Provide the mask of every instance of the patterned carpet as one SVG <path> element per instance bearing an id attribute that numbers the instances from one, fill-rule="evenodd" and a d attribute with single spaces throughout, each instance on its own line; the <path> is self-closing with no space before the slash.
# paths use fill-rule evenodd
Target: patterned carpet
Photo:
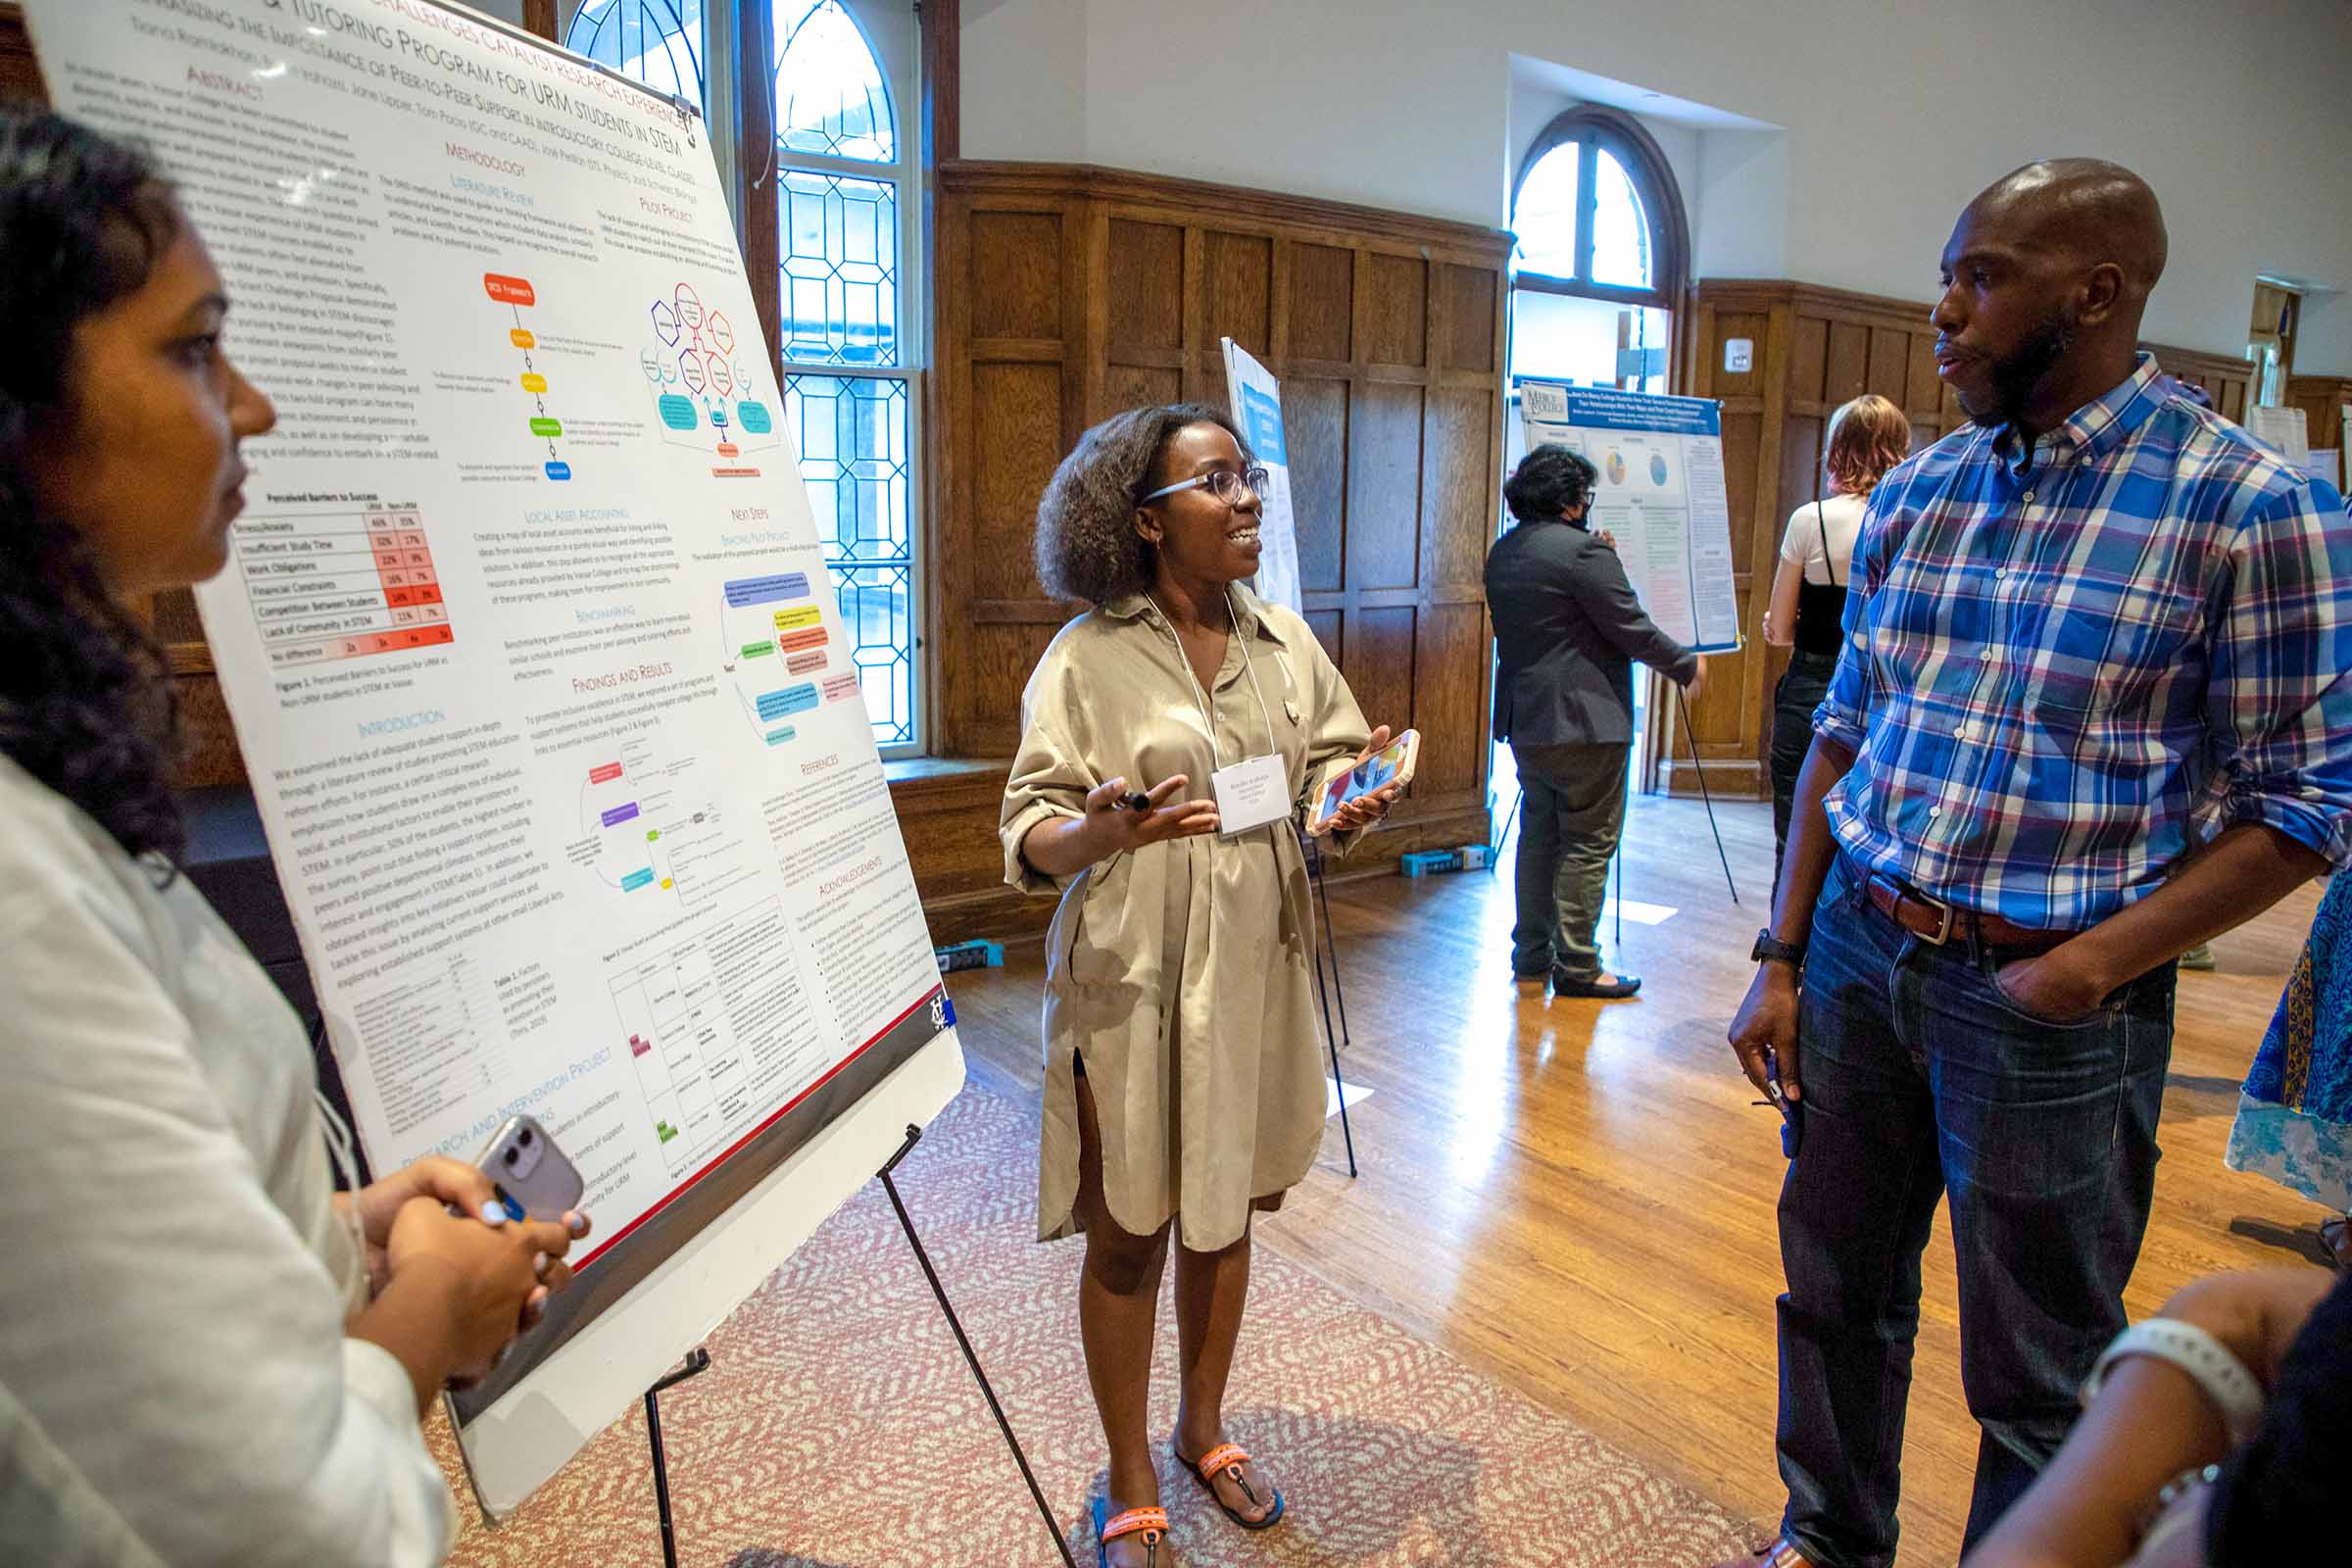
<path id="1" fill-rule="evenodd" d="M 664 1396 L 662 1408 L 681 1562 L 702 1568 L 897 1568 L 938 1564 L 1047 1568 L 1059 1561 L 877 1183 L 833 1218 L 709 1340 L 713 1369 Z M 1184 1568 L 1248 1566 L 1677 1568 L 1712 1563 L 1755 1535 L 1738 1520 L 1368 1311 L 1261 1247 L 1229 1411 L 1230 1436 L 1262 1454 L 1289 1495 L 1288 1521 L 1262 1537 L 1239 1532 L 1162 1455 L 1161 1474 Z M 1081 1244 L 1034 1245 L 1035 1113 L 974 1087 L 950 1107 L 900 1172 L 899 1185 L 1083 1568 L 1097 1562 L 1087 1501 L 1102 1483 L 1102 1451 L 1074 1325 Z M 451 1560 L 467 1568 L 661 1563 L 641 1409 L 607 1430 L 498 1531 L 470 1519 Z M 1164 1299 L 1153 1423 L 1162 1432 L 1173 1422 L 1175 1335 Z M 455 1447 L 438 1419 L 430 1439 L 447 1468 Z"/>

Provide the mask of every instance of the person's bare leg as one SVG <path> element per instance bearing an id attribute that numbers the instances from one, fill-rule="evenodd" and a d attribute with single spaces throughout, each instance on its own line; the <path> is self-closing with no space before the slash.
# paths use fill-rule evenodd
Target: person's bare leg
<path id="1" fill-rule="evenodd" d="M 1107 1491 L 1111 1518 L 1127 1509 L 1161 1505 L 1149 1430 L 1148 1399 L 1158 1293 L 1167 1254 L 1169 1227 L 1144 1238 L 1122 1230 L 1110 1216 L 1103 1193 L 1100 1126 L 1090 1083 L 1081 1075 L 1076 1084 L 1080 1142 L 1079 1213 L 1085 1228 L 1087 1253 L 1080 1286 L 1080 1329 L 1090 1384 L 1109 1451 Z M 1112 1543 L 1108 1553 L 1114 1568 L 1172 1568 L 1174 1558 L 1163 1541 L 1154 1560 L 1133 1536 Z"/>
<path id="2" fill-rule="evenodd" d="M 1200 1459 L 1225 1441 L 1222 1404 L 1232 1367 L 1248 1292 L 1251 1248 L 1250 1235 L 1247 1229 L 1241 1239 L 1219 1251 L 1201 1252 L 1178 1246 L 1175 1303 L 1180 1345 L 1181 1397 L 1175 1441 L 1180 1455 L 1187 1463 Z M 1249 1520 L 1262 1519 L 1271 1509 L 1275 1492 L 1252 1459 L 1238 1483 L 1224 1470 L 1211 1480 L 1220 1500 Z"/>

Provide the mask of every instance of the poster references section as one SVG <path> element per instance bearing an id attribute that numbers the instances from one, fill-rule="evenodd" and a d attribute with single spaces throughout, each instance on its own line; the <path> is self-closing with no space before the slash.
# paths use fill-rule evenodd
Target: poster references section
<path id="1" fill-rule="evenodd" d="M 1647 613 L 1671 638 L 1704 653 L 1725 652 L 1740 646 L 1718 409 L 1709 401 L 1573 387 L 1562 382 L 1521 378 L 1518 383 L 1528 449 L 1549 442 L 1567 446 L 1591 460 L 1597 472 L 1590 523 L 1612 533 L 1632 586 Z"/>
<path id="2" fill-rule="evenodd" d="M 607 1248 L 936 991 L 939 979 L 805 498 L 707 140 L 675 106 L 427 0 L 33 0 L 28 22 L 61 108 L 154 149 L 221 270 L 232 303 L 227 351 L 278 407 L 278 429 L 246 447 L 248 504 L 225 571 L 199 592 L 206 628 L 371 1161 L 384 1170 L 435 1150 L 466 1156 L 512 1111 L 539 1115 L 582 1169 Z"/>

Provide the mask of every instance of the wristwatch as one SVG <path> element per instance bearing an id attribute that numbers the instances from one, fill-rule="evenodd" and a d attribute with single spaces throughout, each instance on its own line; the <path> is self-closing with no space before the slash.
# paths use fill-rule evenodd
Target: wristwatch
<path id="1" fill-rule="evenodd" d="M 1785 942 L 1774 937 L 1768 927 L 1760 930 L 1750 956 L 1751 961 L 1758 962 L 1777 960 L 1786 962 L 1801 972 L 1806 951 L 1803 945 Z"/>

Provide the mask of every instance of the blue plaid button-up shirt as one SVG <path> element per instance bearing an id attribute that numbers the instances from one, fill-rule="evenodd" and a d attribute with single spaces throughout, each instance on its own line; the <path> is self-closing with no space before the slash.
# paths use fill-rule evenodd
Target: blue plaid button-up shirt
<path id="1" fill-rule="evenodd" d="M 2180 394 L 2143 355 L 2134 375 L 2022 451 L 2014 432 L 1965 427 L 1892 469 L 1873 492 L 1854 558 L 1841 657 L 1815 730 L 1854 751 L 1855 764 L 1825 801 L 1835 838 L 1856 860 L 1948 903 L 2043 930 L 2084 929 L 2156 889 L 2191 844 L 2194 819 L 2264 823 L 2342 865 L 2352 855 L 2352 525 L 2333 487 L 2302 475 L 2232 424 Z"/>

